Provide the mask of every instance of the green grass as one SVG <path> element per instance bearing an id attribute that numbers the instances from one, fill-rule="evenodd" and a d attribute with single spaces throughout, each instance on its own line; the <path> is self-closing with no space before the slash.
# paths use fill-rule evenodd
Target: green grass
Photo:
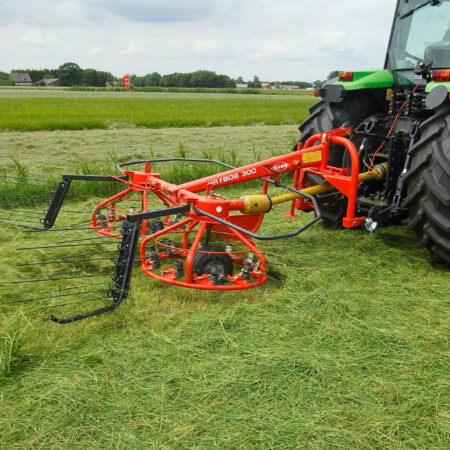
<path id="1" fill-rule="evenodd" d="M 64 233 L 23 233 L 15 227 L 0 225 L 2 283 L 0 287 L 0 444 L 6 448 L 396 448 L 449 448 L 448 318 L 450 291 L 447 270 L 429 263 L 427 251 L 416 248 L 414 235 L 402 226 L 378 229 L 372 235 L 362 230 L 325 230 L 318 224 L 294 239 L 257 243 L 269 261 L 270 273 L 285 280 L 282 286 L 269 282 L 261 289 L 219 295 L 163 285 L 135 270 L 130 295 L 117 311 L 70 325 L 58 326 L 45 319 L 50 311 L 37 309 L 36 302 L 21 308 L 4 301 L 42 295 L 56 286 L 52 283 L 10 285 L 10 281 L 44 277 L 53 273 L 51 266 L 16 267 L 16 263 L 47 260 L 53 250 L 16 251 L 17 247 L 48 245 L 75 236 Z M 289 150 L 296 135 L 296 126 L 273 126 L 167 129 L 123 129 L 29 133 L 0 132 L 1 153 L 15 157 L 3 159 L 2 170 L 22 176 L 56 176 L 62 172 L 113 170 L 116 161 L 184 154 L 197 157 L 208 154 L 245 162 Z M 60 228 L 85 218 L 83 214 L 103 196 L 81 191 L 65 205 L 56 226 Z M 260 233 L 271 234 L 293 230 L 310 218 L 290 219 L 283 216 L 289 205 L 277 206 L 266 217 Z M 226 194 L 231 199 L 256 190 L 254 186 L 227 189 Z M 164 168 L 164 176 L 185 176 L 190 167 L 178 171 L 169 165 Z M 71 306 L 78 312 L 94 306 L 83 302 Z M 70 263 L 66 270 L 78 270 L 83 265 Z M 93 255 L 100 250 L 91 246 Z M 76 251 L 66 248 L 65 255 Z"/>
<path id="2" fill-rule="evenodd" d="M 373 236 L 361 231 L 327 231 L 318 226 L 296 239 L 260 244 L 275 271 L 286 279 L 282 287 L 269 283 L 266 289 L 219 295 L 165 286 L 135 272 L 131 295 L 116 312 L 67 326 L 60 326 L 44 321 L 45 311 L 37 316 L 29 309 L 24 312 L 26 318 L 13 316 L 13 308 L 3 309 L 2 352 L 4 356 L 1 400 L 0 437 L 4 445 L 57 447 L 173 448 L 300 447 L 363 447 L 444 448 L 448 445 L 446 423 L 448 408 L 448 273 L 429 265 L 424 251 L 415 249 L 414 240 L 402 227 L 380 230 Z M 22 236 L 14 230 L 1 228 L 11 247 L 52 242 L 55 236 Z M 264 233 L 292 229 L 298 223 L 281 218 L 280 210 L 268 214 Z M 6 265 L 20 257 L 10 248 L 3 251 L 2 269 L 7 279 L 30 277 Z M 32 287 L 24 287 L 16 295 L 23 295 Z M 85 203 L 68 205 L 79 210 Z M 79 304 L 80 311 L 90 306 Z"/>
<path id="3" fill-rule="evenodd" d="M 0 98 L 0 129 L 26 131 L 97 129 L 104 129 L 117 126 L 129 126 L 155 128 L 178 127 L 214 127 L 226 125 L 244 125 L 257 124 L 274 125 L 299 123 L 307 116 L 309 107 L 316 101 L 312 98 L 297 96 L 286 96 L 282 97 L 264 96 L 229 98 L 202 98 L 195 96 L 188 98 L 171 98 L 166 96 L 157 98 L 46 98 Z"/>

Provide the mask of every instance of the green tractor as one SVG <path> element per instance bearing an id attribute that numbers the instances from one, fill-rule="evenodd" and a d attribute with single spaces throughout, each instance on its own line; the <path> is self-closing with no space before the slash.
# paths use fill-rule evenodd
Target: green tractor
<path id="1" fill-rule="evenodd" d="M 354 129 L 351 138 L 359 152 L 361 170 L 367 170 L 376 164 L 387 163 L 387 174 L 382 182 L 373 181 L 360 186 L 358 193 L 358 214 L 367 216 L 366 226 L 384 226 L 397 223 L 409 217 L 408 228 L 415 231 L 419 245 L 427 248 L 433 261 L 450 264 L 450 99 L 450 0 L 398 0 L 383 70 L 341 72 L 339 78 L 327 82 L 316 94 L 321 100 L 310 109 L 310 115 L 299 127 L 302 143 L 313 134 L 349 125 Z M 346 200 L 341 194 L 331 193 L 319 196 L 318 203 L 326 226 L 340 226 L 345 210 Z M 340 167 L 350 167 L 348 156 L 335 147 L 330 152 L 330 164 Z M 322 183 L 322 179 L 309 179 L 310 184 Z"/>

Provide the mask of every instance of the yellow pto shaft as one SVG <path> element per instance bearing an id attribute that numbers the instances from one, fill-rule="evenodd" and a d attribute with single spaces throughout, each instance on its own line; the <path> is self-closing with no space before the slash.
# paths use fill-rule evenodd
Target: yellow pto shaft
<path id="1" fill-rule="evenodd" d="M 273 205 L 279 204 L 295 200 L 302 197 L 302 195 L 292 192 L 291 192 L 275 197 L 270 197 L 264 194 L 254 195 L 247 195 L 240 198 L 240 200 L 244 202 L 244 207 L 241 211 L 248 214 L 254 214 L 265 213 L 269 211 Z M 358 181 L 363 182 L 374 179 L 381 180 L 384 176 L 388 165 L 384 163 L 379 165 L 375 166 L 373 170 L 359 174 Z M 326 182 L 324 183 L 302 189 L 301 192 L 310 195 L 315 195 L 324 193 L 336 189 L 331 183 Z"/>

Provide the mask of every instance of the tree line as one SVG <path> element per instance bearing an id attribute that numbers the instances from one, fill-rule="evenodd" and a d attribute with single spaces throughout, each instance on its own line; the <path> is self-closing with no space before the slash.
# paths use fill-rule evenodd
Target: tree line
<path id="1" fill-rule="evenodd" d="M 245 82 L 241 76 L 236 79 L 207 70 L 199 70 L 194 72 L 184 73 L 175 73 L 164 75 L 154 72 L 141 76 L 134 74 L 130 75 L 130 85 L 137 87 L 170 87 L 193 88 L 235 88 L 237 84 L 248 84 L 248 88 L 261 88 L 261 82 L 258 76 L 254 76 L 253 80 Z M 27 72 L 34 83 L 38 83 L 45 78 L 58 78 L 60 86 L 78 86 L 103 87 L 110 85 L 123 86 L 123 78 L 114 77 L 110 72 L 100 71 L 90 68 L 83 69 L 77 64 L 73 62 L 67 62 L 54 69 L 15 69 L 10 72 Z M 296 85 L 303 89 L 321 87 L 326 80 L 317 80 L 313 82 L 291 81 L 275 81 L 270 83 L 276 87 L 283 85 Z M 0 72 L 0 80 L 8 80 L 9 73 Z M 332 71 L 326 79 L 331 79 L 338 75 L 340 71 Z"/>
<path id="2" fill-rule="evenodd" d="M 161 76 L 159 73 L 155 72 L 147 74 L 143 76 L 138 76 L 134 74 L 130 76 L 130 85 L 138 87 L 154 86 L 159 87 L 171 87 L 194 88 L 200 87 L 203 88 L 236 88 L 236 81 L 225 75 L 216 74 L 215 72 L 206 70 L 198 70 L 198 71 L 187 73 L 174 73 Z"/>

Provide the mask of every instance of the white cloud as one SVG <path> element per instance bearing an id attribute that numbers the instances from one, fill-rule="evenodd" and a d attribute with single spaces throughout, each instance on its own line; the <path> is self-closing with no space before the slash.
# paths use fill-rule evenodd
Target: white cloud
<path id="1" fill-rule="evenodd" d="M 119 75 L 125 72 L 143 74 L 157 70 L 160 74 L 206 69 L 236 77 L 240 75 L 249 80 L 256 74 L 263 80 L 313 80 L 324 77 L 333 69 L 351 69 L 381 67 L 384 60 L 395 3 L 390 0 L 367 1 L 345 0 L 334 2 L 327 0 L 232 0 L 225 2 L 218 0 L 134 0 L 127 2 L 116 0 L 65 0 L 56 6 L 49 0 L 42 0 L 37 8 L 32 0 L 23 0 L 18 4 L 9 3 L 2 11 L 0 30 L 0 70 L 6 71 L 19 67 L 57 67 L 64 62 L 73 61 L 84 67 L 92 67 Z"/>
<path id="2" fill-rule="evenodd" d="M 54 36 L 45 33 L 39 30 L 34 30 L 20 36 L 20 41 L 27 44 L 48 44 L 56 42 L 57 40 Z"/>

